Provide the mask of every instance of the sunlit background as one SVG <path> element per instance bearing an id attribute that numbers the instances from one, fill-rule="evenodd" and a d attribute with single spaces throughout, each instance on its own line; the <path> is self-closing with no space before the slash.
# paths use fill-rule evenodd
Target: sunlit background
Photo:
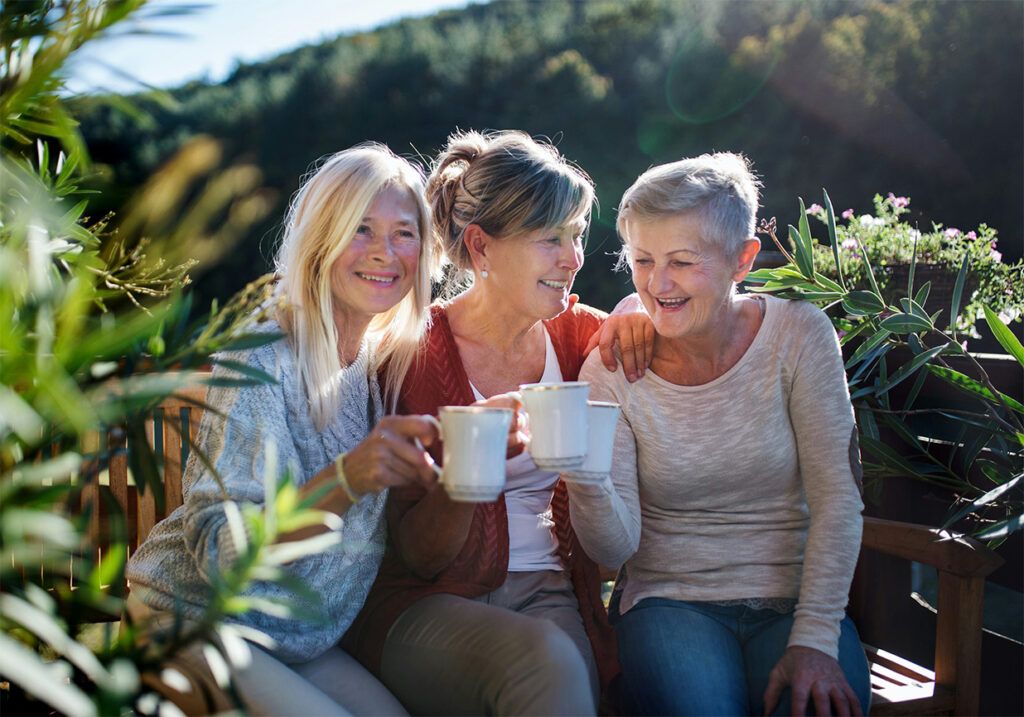
<path id="1" fill-rule="evenodd" d="M 222 0 L 202 7 L 156 2 L 133 28 L 148 33 L 99 42 L 73 66 L 72 87 L 92 94 L 79 105 L 82 129 L 103 176 L 110 209 L 118 209 L 136 186 L 190 139 L 204 133 L 222 142 L 227 160 L 257 165 L 274 199 L 268 218 L 217 264 L 197 271 L 200 299 L 223 298 L 267 268 L 287 200 L 312 161 L 360 141 L 377 140 L 426 163 L 454 128 L 516 128 L 551 139 L 595 179 L 600 200 L 578 289 L 589 302 L 607 308 L 628 289 L 624 276 L 611 274 L 616 204 L 623 190 L 650 165 L 712 150 L 742 151 L 752 159 L 765 184 L 763 216 L 794 223 L 798 197 L 818 203 L 826 187 L 839 210 L 870 213 L 875 193 L 910 197 L 911 220 L 927 231 L 935 223 L 968 231 L 985 222 L 999 230 L 999 249 L 1008 260 L 1021 256 L 1024 101 L 1022 3 L 1012 1 L 942 2 L 709 2 L 678 0 L 515 0 L 488 4 L 425 0 L 275 2 L 271 0 Z M 134 118 L 98 98 L 112 89 L 129 96 L 136 110 Z M 130 79 L 170 91 L 160 96 Z"/>

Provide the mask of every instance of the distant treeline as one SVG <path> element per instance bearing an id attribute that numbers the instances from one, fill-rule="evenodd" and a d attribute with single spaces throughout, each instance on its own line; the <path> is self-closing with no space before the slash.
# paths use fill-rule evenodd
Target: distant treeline
<path id="1" fill-rule="evenodd" d="M 588 260 L 577 286 L 588 302 L 608 308 L 625 290 L 626 276 L 611 276 L 615 210 L 620 194 L 641 171 L 654 164 L 713 150 L 742 151 L 752 159 L 765 184 L 763 216 L 793 223 L 798 196 L 817 202 L 826 186 L 837 207 L 866 213 L 876 192 L 908 195 L 922 229 L 933 221 L 968 229 L 984 221 L 1000 230 L 1000 249 L 1008 259 L 1021 257 L 1024 101 L 1024 3 L 1009 1 L 868 2 L 827 0 L 816 2 L 718 2 L 690 0 L 507 0 L 414 19 L 289 52 L 270 61 L 240 66 L 223 84 L 192 83 L 172 91 L 174 107 L 132 98 L 152 119 L 141 123 L 95 98 L 84 100 L 78 110 L 94 160 L 111 168 L 112 201 L 118 202 L 189 138 L 202 132 L 222 140 L 228 157 L 255 163 L 276 195 L 277 208 L 241 246 L 200 278 L 203 298 L 224 297 L 265 269 L 284 208 L 300 177 L 318 157 L 365 140 L 382 141 L 401 153 L 430 157 L 454 128 L 516 128 L 548 137 L 595 179 L 601 204 L 589 238 Z"/>

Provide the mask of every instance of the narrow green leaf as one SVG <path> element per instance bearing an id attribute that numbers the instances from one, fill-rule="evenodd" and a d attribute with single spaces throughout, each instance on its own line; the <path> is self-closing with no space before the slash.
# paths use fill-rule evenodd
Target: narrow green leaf
<path id="1" fill-rule="evenodd" d="M 931 365 L 927 367 L 931 373 L 966 393 L 972 394 L 989 402 L 998 404 L 999 400 L 988 387 L 976 380 L 958 371 L 942 366 Z M 999 394 L 1009 407 L 1018 412 L 1024 413 L 1024 404 L 1004 393 Z"/>
<path id="2" fill-rule="evenodd" d="M 999 318 L 987 305 L 983 307 L 987 324 L 995 337 L 999 342 L 1001 346 L 1024 367 L 1024 346 L 1009 328 L 1008 325 L 1004 324 Z"/>
<path id="3" fill-rule="evenodd" d="M 823 200 L 827 215 L 827 225 L 830 244 L 837 273 L 838 282 L 845 290 L 846 288 L 845 280 L 842 269 L 839 254 L 839 247 L 833 205 L 826 190 L 823 189 Z"/>
<path id="4" fill-rule="evenodd" d="M 845 310 L 849 313 L 855 315 L 876 315 L 884 310 L 885 306 L 881 299 L 877 294 L 867 291 L 858 290 L 849 292 L 842 302 Z"/>
<path id="5" fill-rule="evenodd" d="M 805 205 L 801 197 L 799 198 L 800 208 L 800 216 L 798 222 L 798 226 L 799 232 L 806 246 L 810 249 L 813 245 L 814 241 L 811 233 Z"/>
<path id="6" fill-rule="evenodd" d="M 793 243 L 795 248 L 795 259 L 800 270 L 804 277 L 808 279 L 813 279 L 814 271 L 813 258 L 809 247 L 803 243 L 803 239 L 797 229 L 791 225 L 788 225 L 789 236 Z"/>
<path id="7" fill-rule="evenodd" d="M 815 273 L 814 278 L 815 282 L 826 289 L 830 291 L 846 293 L 845 288 L 828 277 L 820 273 Z"/>
<path id="8" fill-rule="evenodd" d="M 924 331 L 928 331 L 933 328 L 930 320 L 911 314 L 904 313 L 891 315 L 880 322 L 880 326 L 898 334 L 913 333 Z"/>
<path id="9" fill-rule="evenodd" d="M 903 410 L 910 410 L 914 404 L 929 374 L 925 370 L 918 373 L 917 377 L 908 394 L 903 406 Z"/>
<path id="10" fill-rule="evenodd" d="M 913 237 L 912 258 L 909 266 L 907 292 L 908 297 L 914 295 L 914 285 L 915 271 L 916 269 L 918 241 L 920 236 L 920 232 L 914 232 Z"/>
<path id="11" fill-rule="evenodd" d="M 993 502 L 1001 496 L 1015 487 L 1024 479 L 1024 472 L 1015 476 L 1006 482 L 987 492 L 958 511 L 945 521 L 942 528 L 947 528 L 953 525 L 968 515 Z"/>
<path id="12" fill-rule="evenodd" d="M 226 344 L 219 349 L 222 351 L 233 351 L 258 347 L 272 343 L 284 337 L 284 332 L 267 332 L 241 334 L 233 338 Z"/>
<path id="13" fill-rule="evenodd" d="M 951 308 L 949 320 L 949 330 L 955 334 L 956 324 L 960 309 L 962 296 L 970 263 L 969 255 L 965 255 L 958 273 L 955 283 L 951 303 Z"/>
<path id="14" fill-rule="evenodd" d="M 265 372 L 249 364 L 239 361 L 224 359 L 214 359 L 213 364 L 219 365 L 265 384 L 274 384 L 278 383 L 277 379 Z"/>
<path id="15" fill-rule="evenodd" d="M 926 281 L 918 290 L 913 300 L 922 307 L 926 306 L 927 299 L 929 295 L 931 287 L 931 281 Z"/>
<path id="16" fill-rule="evenodd" d="M 864 265 L 865 265 L 867 277 L 871 288 L 871 291 L 881 298 L 881 293 L 871 264 L 866 251 L 859 238 L 854 238 L 857 242 L 859 251 Z"/>
<path id="17" fill-rule="evenodd" d="M 886 329 L 880 329 L 857 348 L 855 352 L 847 362 L 844 368 L 849 369 L 855 365 L 869 352 L 873 350 L 881 344 L 892 333 Z"/>
<path id="18" fill-rule="evenodd" d="M 912 314 L 930 322 L 930 318 L 922 306 L 912 299 L 904 297 L 899 300 L 900 305 L 906 314 L 907 313 Z"/>
<path id="19" fill-rule="evenodd" d="M 885 382 L 876 389 L 876 396 L 880 396 L 890 390 L 903 381 L 907 379 L 944 350 L 945 346 L 938 346 L 923 352 L 913 357 L 912 359 L 902 366 Z"/>
<path id="20" fill-rule="evenodd" d="M 1020 514 L 1000 522 L 981 532 L 977 533 L 975 537 L 985 540 L 993 540 L 1005 537 L 1014 532 L 1021 530 L 1024 526 L 1024 514 Z"/>
<path id="21" fill-rule="evenodd" d="M 870 322 L 864 321 L 845 333 L 840 339 L 840 346 L 845 345 L 854 338 L 855 338 L 865 330 L 871 326 Z"/>

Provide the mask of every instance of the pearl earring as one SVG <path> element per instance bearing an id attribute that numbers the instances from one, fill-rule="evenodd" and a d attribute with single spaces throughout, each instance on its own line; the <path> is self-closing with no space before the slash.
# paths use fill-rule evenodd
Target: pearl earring
<path id="1" fill-rule="evenodd" d="M 490 276 L 487 270 L 481 270 L 481 278 L 486 279 Z"/>

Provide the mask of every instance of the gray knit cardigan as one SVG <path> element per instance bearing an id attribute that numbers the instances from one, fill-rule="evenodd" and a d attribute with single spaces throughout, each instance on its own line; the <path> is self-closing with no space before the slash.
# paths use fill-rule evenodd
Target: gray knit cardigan
<path id="1" fill-rule="evenodd" d="M 223 479 L 227 496 L 194 452 L 189 458 L 183 482 L 184 504 L 158 525 L 128 563 L 127 574 L 133 595 L 155 610 L 179 610 L 185 618 L 199 619 L 208 600 L 211 575 L 230 566 L 237 552 L 225 519 L 224 502 L 264 504 L 263 474 L 268 441 L 275 444 L 279 471 L 290 465 L 295 482 L 302 485 L 335 460 L 336 456 L 357 446 L 384 411 L 376 378 L 370 374 L 370 349 L 365 344 L 355 361 L 339 373 L 336 379 L 343 402 L 323 432 L 315 429 L 289 341 L 283 340 L 255 349 L 224 354 L 221 358 L 242 361 L 277 378 L 278 384 L 253 387 L 211 387 L 206 400 L 227 418 L 206 410 L 196 439 Z M 320 597 L 320 605 L 298 600 L 305 617 L 278 618 L 253 610 L 232 620 L 263 632 L 275 642 L 274 654 L 286 663 L 309 661 L 337 643 L 362 606 L 383 556 L 385 530 L 382 518 L 386 492 L 352 506 L 343 516 L 340 542 L 330 550 L 286 564 L 286 569 Z M 293 594 L 276 585 L 259 581 L 247 593 L 265 598 L 297 600 Z M 218 365 L 213 376 L 238 375 Z M 272 321 L 260 330 L 280 330 Z"/>

